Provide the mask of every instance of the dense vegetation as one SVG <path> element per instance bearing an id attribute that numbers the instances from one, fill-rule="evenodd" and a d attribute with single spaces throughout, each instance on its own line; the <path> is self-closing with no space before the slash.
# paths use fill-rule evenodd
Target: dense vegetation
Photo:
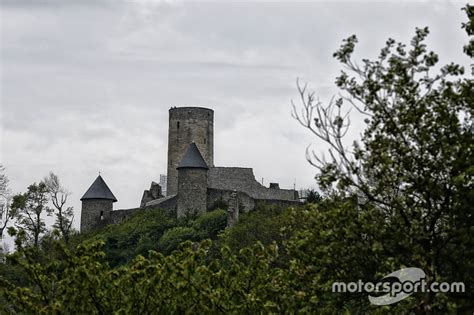
<path id="1" fill-rule="evenodd" d="M 308 159 L 318 170 L 317 179 L 324 197 L 300 207 L 284 209 L 263 206 L 241 217 L 236 225 L 224 230 L 226 211 L 218 209 L 194 218 L 175 219 L 173 215 L 159 210 L 140 213 L 121 224 L 87 235 L 71 236 L 68 245 L 52 233 L 37 244 L 29 242 L 25 230 L 15 231 L 17 250 L 1 268 L 0 286 L 2 313 L 156 314 L 183 313 L 213 314 L 218 313 L 381 313 L 471 313 L 474 309 L 474 229 L 472 213 L 474 194 L 473 80 L 464 76 L 465 68 L 455 64 L 437 67 L 438 55 L 427 50 L 424 41 L 429 32 L 419 28 L 409 46 L 389 39 L 376 61 L 363 60 L 360 67 L 352 58 L 358 38 L 351 35 L 334 55 L 354 75 L 344 72 L 335 80 L 343 95 L 324 107 L 305 87 L 300 87 L 302 108 L 295 107 L 295 118 L 332 148 L 328 160 L 308 151 Z M 417 267 L 424 270 L 427 282 L 465 282 L 465 293 L 418 293 L 395 304 L 383 306 L 370 305 L 366 293 L 333 293 L 330 288 L 335 281 L 353 282 L 359 280 L 376 282 L 385 275 L 405 267 Z M 355 142 L 349 151 L 342 140 L 349 127 L 348 118 L 341 110 L 348 103 L 367 116 L 365 129 L 359 142 Z M 474 6 L 465 6 L 469 21 L 463 26 L 469 36 L 473 36 Z M 474 39 L 463 48 L 468 56 L 474 57 Z"/>
<path id="2" fill-rule="evenodd" d="M 175 215 L 158 209 L 154 210 L 140 211 L 125 221 L 118 225 L 111 225 L 101 230 L 73 237 L 71 243 L 78 245 L 86 240 L 88 241 L 101 240 L 105 243 L 103 249 L 106 254 L 107 260 L 111 266 L 117 266 L 126 263 L 138 255 L 147 255 L 149 250 L 153 250 L 168 254 L 175 250 L 180 243 L 187 240 L 194 241 L 199 241 L 207 238 L 216 239 L 218 231 L 222 230 L 226 225 L 226 214 L 225 210 L 219 209 L 203 214 L 197 218 L 188 217 L 177 220 Z"/>

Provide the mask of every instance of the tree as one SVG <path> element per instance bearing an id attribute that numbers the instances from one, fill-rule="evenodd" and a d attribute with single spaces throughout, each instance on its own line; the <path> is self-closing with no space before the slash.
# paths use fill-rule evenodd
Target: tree
<path id="1" fill-rule="evenodd" d="M 56 217 L 56 221 L 53 227 L 59 230 L 66 244 L 69 242 L 69 238 L 74 217 L 73 207 L 64 207 L 70 194 L 64 187 L 62 187 L 59 179 L 57 175 L 52 172 L 50 172 L 48 176 L 44 178 L 43 182 L 46 186 L 50 201 L 51 201 L 54 207 L 53 211 Z"/>
<path id="2" fill-rule="evenodd" d="M 336 80 L 336 86 L 341 89 L 341 96 L 324 106 L 306 86 L 297 83 L 302 105 L 301 110 L 293 103 L 293 116 L 317 137 L 330 145 L 329 159 L 307 150 L 307 160 L 318 169 L 317 180 L 323 189 L 342 200 L 349 198 L 356 209 L 348 223 L 352 220 L 365 229 L 346 229 L 353 234 L 346 237 L 350 244 L 363 244 L 368 248 L 381 246 L 381 251 L 371 253 L 379 256 L 374 263 L 357 266 L 375 275 L 404 266 L 421 267 L 427 275 L 429 284 L 435 281 L 463 281 L 471 284 L 474 279 L 474 246 L 472 206 L 474 199 L 474 142 L 473 131 L 474 95 L 473 80 L 462 76 L 465 68 L 453 63 L 442 67 L 435 75 L 439 56 L 432 51 L 428 52 L 424 41 L 429 33 L 428 28 L 418 29 L 409 46 L 389 38 L 376 61 L 363 59 L 361 65 L 354 61 L 353 54 L 358 38 L 354 35 L 348 38 L 334 55 L 352 75 L 343 70 Z M 458 308 L 473 306 L 458 296 L 431 292 L 425 294 L 415 309 L 426 312 L 446 310 L 446 299 L 460 299 Z M 351 151 L 347 148 L 343 140 L 350 127 L 350 116 L 342 109 L 347 104 L 364 115 L 366 127 L 360 140 L 353 143 Z M 352 260 L 339 268 L 348 271 L 355 268 Z M 465 9 L 472 21 L 473 7 L 468 5 Z M 463 27 L 472 35 L 471 23 Z M 464 51 L 472 57 L 472 41 L 470 47 Z M 360 250 L 360 246 L 353 246 L 353 250 Z"/>
<path id="3" fill-rule="evenodd" d="M 322 198 L 318 191 L 317 191 L 314 189 L 309 189 L 304 192 L 306 193 L 305 198 L 306 203 L 314 203 L 316 204 L 321 202 L 322 200 Z"/>
<path id="4" fill-rule="evenodd" d="M 11 217 L 10 207 L 9 202 L 10 204 L 10 192 L 8 186 L 9 181 L 7 177 L 4 173 L 5 169 L 1 164 L 0 167 L 0 261 L 2 260 L 3 252 L 3 234 L 8 223 Z"/>
<path id="5" fill-rule="evenodd" d="M 41 216 L 44 214 L 51 214 L 52 210 L 47 206 L 48 202 L 48 189 L 45 183 L 41 182 L 38 184 L 34 183 L 28 187 L 28 191 L 26 193 L 15 195 L 11 204 L 12 217 L 16 219 L 16 223 L 19 228 L 25 232 L 30 244 L 37 248 L 39 244 L 41 234 L 43 234 L 46 230 L 46 226 L 44 220 Z"/>

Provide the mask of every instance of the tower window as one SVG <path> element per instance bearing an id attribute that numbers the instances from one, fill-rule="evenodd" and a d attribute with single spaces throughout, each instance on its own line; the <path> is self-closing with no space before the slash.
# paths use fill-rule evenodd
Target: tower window
<path id="1" fill-rule="evenodd" d="M 177 129 L 181 128 L 180 127 L 180 122 L 178 120 L 177 125 Z"/>
<path id="2" fill-rule="evenodd" d="M 103 220 L 104 219 L 103 215 L 103 211 L 101 211 L 100 214 L 100 220 Z"/>
<path id="3" fill-rule="evenodd" d="M 207 142 L 207 139 L 205 137 L 204 139 L 204 144 L 208 143 Z"/>

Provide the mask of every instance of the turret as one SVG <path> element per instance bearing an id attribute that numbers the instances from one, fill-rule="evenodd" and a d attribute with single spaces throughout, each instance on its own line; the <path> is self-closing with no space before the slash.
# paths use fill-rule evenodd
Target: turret
<path id="1" fill-rule="evenodd" d="M 113 209 L 113 203 L 117 201 L 115 197 L 101 176 L 99 175 L 80 200 L 82 201 L 81 218 L 81 224 L 80 228 L 81 232 L 86 232 L 101 226 L 102 222 L 110 217 L 110 214 Z"/>
<path id="2" fill-rule="evenodd" d="M 189 144 L 185 154 L 177 168 L 178 176 L 177 216 L 180 217 L 188 213 L 199 213 L 207 211 L 207 188 L 208 166 L 195 143 Z"/>
<path id="3" fill-rule="evenodd" d="M 167 195 L 169 196 L 177 194 L 178 178 L 178 173 L 177 168 L 184 155 L 189 144 L 193 142 L 198 148 L 208 167 L 214 167 L 213 154 L 213 125 L 214 111 L 210 109 L 197 107 L 174 107 L 169 110 L 168 154 L 167 187 Z"/>

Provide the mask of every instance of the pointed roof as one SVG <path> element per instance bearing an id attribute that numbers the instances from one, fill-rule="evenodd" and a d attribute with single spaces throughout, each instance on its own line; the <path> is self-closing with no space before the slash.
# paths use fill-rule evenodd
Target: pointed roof
<path id="1" fill-rule="evenodd" d="M 100 175 L 99 175 L 80 200 L 97 199 L 102 199 L 111 200 L 114 202 L 118 201 L 117 200 L 103 179 Z"/>
<path id="2" fill-rule="evenodd" d="M 177 169 L 184 168 L 201 168 L 208 169 L 208 167 L 206 163 L 199 150 L 194 142 L 190 143 Z"/>

